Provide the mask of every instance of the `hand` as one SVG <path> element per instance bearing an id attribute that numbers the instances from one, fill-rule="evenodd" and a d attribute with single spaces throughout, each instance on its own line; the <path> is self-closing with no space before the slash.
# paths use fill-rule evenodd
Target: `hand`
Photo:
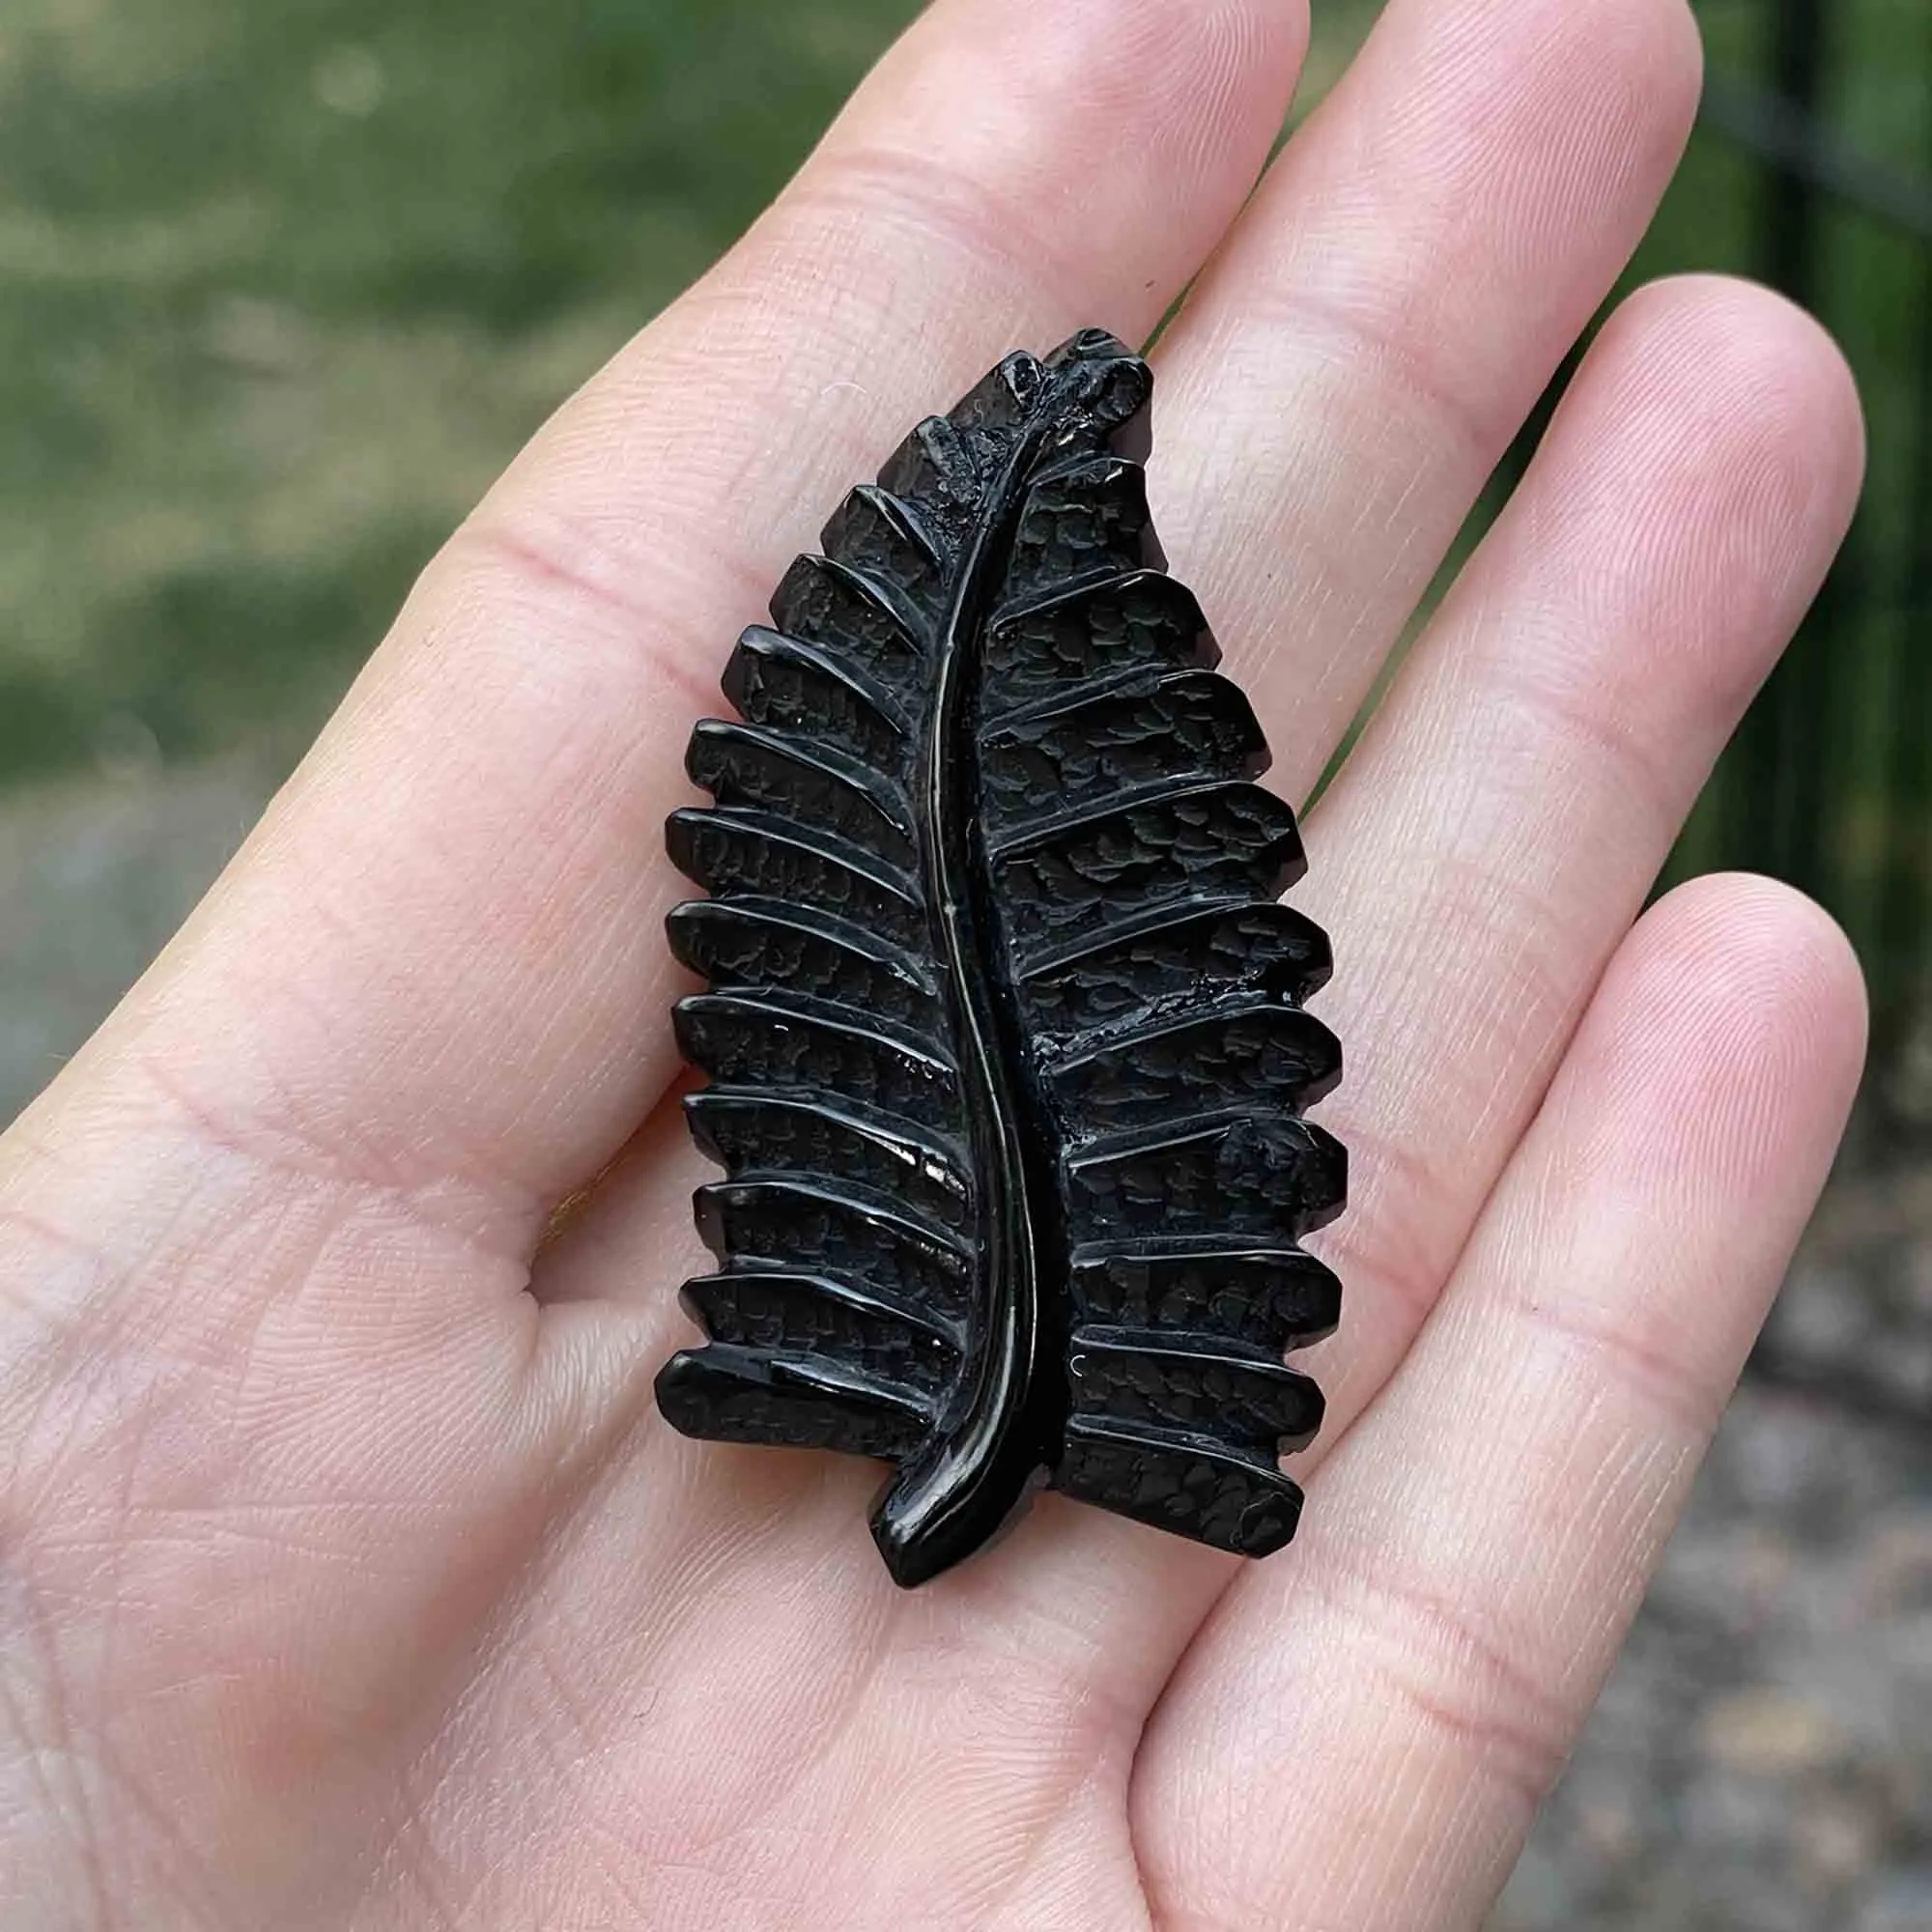
<path id="1" fill-rule="evenodd" d="M 1823 915 L 1769 883 L 1708 878 L 1636 916 L 1710 762 L 1820 581 L 1855 497 L 1861 443 L 1850 380 L 1819 330 L 1764 292 L 1710 279 L 1645 290 L 1601 334 L 1517 496 L 1432 620 L 1311 824 L 1303 907 L 1332 929 L 1341 965 L 1321 1011 L 1348 1044 L 1349 1079 L 1321 1116 L 1353 1150 L 1355 1207 L 1321 1243 L 1350 1291 L 1342 1335 L 1309 1359 L 1331 1397 L 1298 1545 L 1253 1568 L 1049 1497 L 1000 1548 L 913 1596 L 891 1587 L 865 1531 L 875 1469 L 824 1457 L 688 1443 L 657 1418 L 650 1378 L 679 1342 L 696 1160 L 673 1107 L 662 822 L 731 639 L 850 482 L 1007 350 L 1100 323 L 1132 339 L 1208 264 L 1157 357 L 1155 515 L 1268 727 L 1284 794 L 1313 786 L 1492 467 L 1642 232 L 1691 120 L 1698 57 L 1681 0 L 1394 0 L 1368 52 L 1243 207 L 1284 111 L 1304 34 L 1290 0 L 940 0 L 742 246 L 565 408 L 434 564 L 335 722 L 202 910 L 99 1036 L 5 1140 L 1 1162 L 0 1918 L 40 1928 L 1445 1928 L 1479 1924 L 1592 1701 L 1833 1153 L 1862 1055 L 1858 970 Z"/>

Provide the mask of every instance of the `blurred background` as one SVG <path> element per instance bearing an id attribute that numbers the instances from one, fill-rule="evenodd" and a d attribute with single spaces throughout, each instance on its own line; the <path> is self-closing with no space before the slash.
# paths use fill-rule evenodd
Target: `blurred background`
<path id="1" fill-rule="evenodd" d="M 35 1094 L 138 972 L 227 857 L 384 628 L 417 568 L 548 409 L 726 245 L 785 176 L 916 0 L 12 0 L 0 19 L 0 1122 Z M 1501 1910 L 1498 1930 L 1932 1932 L 1932 13 L 1922 0 L 1704 0 L 1713 82 L 1690 160 L 1632 279 L 1690 267 L 1755 272 L 1819 309 L 1859 366 L 1873 425 L 1872 489 L 1854 539 L 1804 639 L 1761 699 L 1685 838 L 1678 869 L 1747 864 L 1816 892 L 1855 933 L 1878 996 L 1878 1048 L 1855 1138 L 1621 1668 Z M 1367 0 L 1318 0 L 1318 44 L 1300 113 L 1331 82 L 1375 14 Z M 1494 501 L 1534 444 L 1534 423 L 1492 489 Z"/>

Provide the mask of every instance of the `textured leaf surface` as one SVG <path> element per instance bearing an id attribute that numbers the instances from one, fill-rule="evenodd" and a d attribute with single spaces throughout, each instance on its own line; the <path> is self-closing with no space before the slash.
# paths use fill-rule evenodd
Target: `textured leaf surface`
<path id="1" fill-rule="evenodd" d="M 841 508 L 774 593 L 771 626 L 746 632 L 723 678 L 738 719 L 699 724 L 687 762 L 712 806 L 674 813 L 667 835 L 674 862 L 711 895 L 671 914 L 672 950 L 710 984 L 677 1009 L 679 1047 L 711 1083 L 687 1103 L 696 1141 L 726 1172 L 696 1204 L 718 1271 L 686 1285 L 685 1304 L 711 1339 L 665 1367 L 658 1400 L 674 1427 L 706 1439 L 830 1448 L 894 1463 L 872 1530 L 895 1578 L 918 1584 L 979 1548 L 1042 1486 L 1241 1554 L 1265 1555 L 1293 1536 L 1302 1498 L 1277 1461 L 1320 1428 L 1321 1394 L 1282 1358 L 1336 1326 L 1339 1285 L 1298 1243 L 1342 1208 L 1344 1151 L 1300 1115 L 1340 1077 L 1335 1037 L 1303 1009 L 1331 967 L 1324 935 L 1278 899 L 1303 867 L 1293 812 L 1260 785 L 1267 748 L 1191 595 L 1169 577 L 1150 525 L 1142 466 L 1151 372 L 1116 340 L 1089 331 L 1046 358 L 1011 355 L 947 416 L 928 419 Z"/>

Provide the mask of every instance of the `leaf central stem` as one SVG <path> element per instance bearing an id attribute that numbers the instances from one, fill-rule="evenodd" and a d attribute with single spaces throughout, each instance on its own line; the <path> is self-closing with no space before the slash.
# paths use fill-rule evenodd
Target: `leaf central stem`
<path id="1" fill-rule="evenodd" d="M 1006 975 L 982 827 L 979 738 L 985 627 L 1010 556 L 1027 478 L 1046 435 L 1051 415 L 1045 409 L 1017 444 L 963 553 L 947 612 L 934 641 L 938 666 L 916 806 L 934 948 L 943 965 L 967 1125 L 979 1229 L 977 1319 L 956 1406 L 926 1454 L 904 1464 L 873 1514 L 872 1531 L 894 1579 L 910 1588 L 964 1558 L 999 1533 L 1041 1480 L 1060 1446 L 1067 1405 L 1061 1326 L 1065 1237 L 1051 1148 Z"/>

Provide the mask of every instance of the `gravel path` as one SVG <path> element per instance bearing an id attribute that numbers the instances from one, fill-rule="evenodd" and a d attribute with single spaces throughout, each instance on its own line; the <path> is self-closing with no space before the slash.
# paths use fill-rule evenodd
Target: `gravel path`
<path id="1" fill-rule="evenodd" d="M 1735 1402 L 1627 1651 L 1493 1922 L 1496 1932 L 1932 1932 L 1932 1441 L 1892 1422 L 1865 1422 L 1828 1401 L 1747 1384 Z"/>

